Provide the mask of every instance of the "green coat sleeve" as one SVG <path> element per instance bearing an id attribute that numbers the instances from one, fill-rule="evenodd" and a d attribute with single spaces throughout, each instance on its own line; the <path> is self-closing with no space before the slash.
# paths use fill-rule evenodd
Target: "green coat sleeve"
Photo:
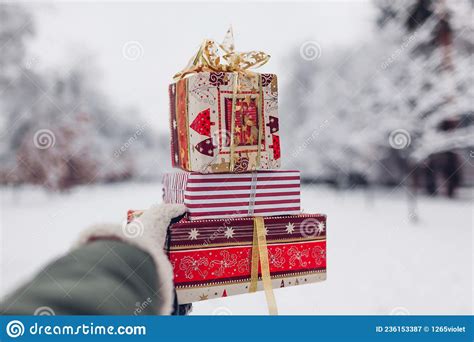
<path id="1" fill-rule="evenodd" d="M 160 294 L 157 290 L 157 276 L 154 262 L 149 254 L 131 245 L 122 242 L 109 240 L 99 240 L 88 244 L 60 258 L 43 269 L 30 281 L 5 298 L 1 306 L 2 313 L 9 315 L 32 315 L 39 309 L 38 313 L 51 311 L 56 315 L 152 315 L 159 312 L 161 300 Z"/>

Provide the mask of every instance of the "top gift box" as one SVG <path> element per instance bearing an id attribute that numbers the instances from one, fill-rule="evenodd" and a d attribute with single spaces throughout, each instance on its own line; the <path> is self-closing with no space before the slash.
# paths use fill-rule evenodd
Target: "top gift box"
<path id="1" fill-rule="evenodd" d="M 204 173 L 247 172 L 256 170 L 275 169 L 280 167 L 280 144 L 278 114 L 278 96 L 277 77 L 273 74 L 261 74 L 249 70 L 265 63 L 270 57 L 262 52 L 250 52 L 242 53 L 234 52 L 232 34 L 229 30 L 223 44 L 217 44 L 210 40 L 206 40 L 186 68 L 175 76 L 175 82 L 169 86 L 172 141 L 171 142 L 172 165 L 187 171 Z"/>

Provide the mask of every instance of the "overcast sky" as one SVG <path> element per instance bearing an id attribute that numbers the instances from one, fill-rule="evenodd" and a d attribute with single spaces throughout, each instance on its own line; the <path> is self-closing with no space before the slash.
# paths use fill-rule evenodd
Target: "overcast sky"
<path id="1" fill-rule="evenodd" d="M 204 38 L 222 39 L 229 25 L 233 25 L 237 51 L 261 50 L 271 54 L 272 60 L 260 70 L 275 73 L 283 72 L 285 66 L 284 61 L 292 49 L 298 49 L 306 40 L 315 40 L 321 47 L 322 54 L 336 47 L 354 46 L 369 38 L 373 31 L 374 13 L 372 4 L 368 1 L 321 1 L 313 3 L 197 3 L 106 2 L 98 3 L 44 3 L 33 6 L 36 17 L 37 35 L 31 48 L 35 58 L 35 65 L 38 69 L 67 66 L 85 56 L 93 56 L 101 72 L 100 85 L 119 106 L 136 106 L 145 118 L 151 121 L 154 127 L 161 130 L 168 129 L 168 105 L 167 86 L 173 74 L 182 69 Z M 133 43 L 128 42 L 138 42 L 139 54 L 133 56 Z M 124 56 L 124 46 L 132 46 L 129 56 Z"/>

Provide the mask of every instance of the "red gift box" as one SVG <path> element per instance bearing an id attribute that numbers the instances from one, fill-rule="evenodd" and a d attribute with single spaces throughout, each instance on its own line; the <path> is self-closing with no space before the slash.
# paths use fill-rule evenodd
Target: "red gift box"
<path id="1" fill-rule="evenodd" d="M 189 220 L 217 218 L 291 215 L 300 214 L 300 172 L 295 170 L 275 170 L 273 171 L 259 171 L 250 173 L 232 174 L 206 174 L 181 172 L 164 174 L 163 179 L 163 199 L 165 203 L 184 203 L 188 210 Z"/>
<path id="2" fill-rule="evenodd" d="M 279 169 L 281 159 L 278 109 L 278 95 L 277 76 L 273 74 L 222 72 L 197 72 L 177 81 L 169 86 L 170 106 L 171 150 L 172 166 L 187 171 L 207 173 L 244 172 L 261 169 Z"/>
<path id="3" fill-rule="evenodd" d="M 174 281 L 179 303 L 184 304 L 209 299 L 246 293 L 250 292 L 252 277 L 252 262 L 254 243 L 254 218 L 238 218 L 191 221 L 184 219 L 169 226 L 167 252 L 173 267 Z M 326 216 L 318 214 L 303 214 L 297 215 L 264 217 L 263 221 L 268 255 L 268 268 L 270 272 L 271 288 L 276 288 L 313 283 L 326 280 Z M 262 267 L 260 264 L 258 271 L 257 290 L 263 290 Z M 138 215 L 131 214 L 129 220 Z"/>

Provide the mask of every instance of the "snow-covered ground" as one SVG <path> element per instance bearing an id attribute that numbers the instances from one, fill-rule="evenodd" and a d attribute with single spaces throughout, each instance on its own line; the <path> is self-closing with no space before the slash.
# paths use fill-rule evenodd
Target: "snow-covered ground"
<path id="1" fill-rule="evenodd" d="M 421 197 L 418 202 L 419 223 L 411 223 L 405 195 L 401 192 L 377 191 L 370 197 L 361 191 L 341 192 L 319 186 L 303 188 L 303 206 L 306 212 L 320 212 L 328 214 L 328 280 L 322 283 L 279 289 L 275 291 L 280 314 L 471 314 L 473 306 L 473 222 L 472 199 L 453 200 Z M 151 202 L 160 200 L 161 188 L 159 183 L 141 184 L 126 183 L 78 188 L 67 194 L 49 194 L 37 188 L 10 189 L 2 188 L 1 209 L 1 284 L 0 295 L 4 295 L 53 258 L 67 251 L 82 229 L 93 223 L 108 221 L 121 222 L 128 208 L 147 208 Z M 256 293 L 196 303 L 192 314 L 266 314 L 266 305 L 263 293 Z"/>

